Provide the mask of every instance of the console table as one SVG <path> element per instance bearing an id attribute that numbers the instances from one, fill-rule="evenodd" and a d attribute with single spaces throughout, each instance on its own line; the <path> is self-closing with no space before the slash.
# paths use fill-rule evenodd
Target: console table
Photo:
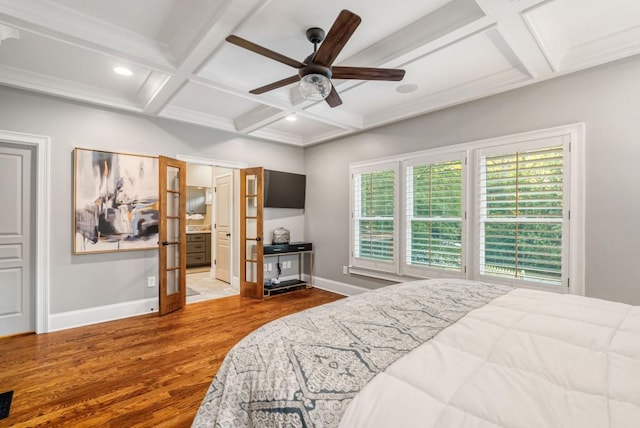
<path id="1" fill-rule="evenodd" d="M 313 247 L 311 243 L 294 242 L 287 244 L 265 245 L 263 259 L 265 266 L 271 263 L 270 260 L 275 260 L 276 264 L 281 263 L 281 258 L 285 258 L 288 256 L 297 256 L 298 267 L 297 278 L 281 280 L 277 283 L 272 282 L 272 278 L 264 280 L 263 291 L 264 297 L 269 297 L 283 292 L 290 291 L 303 287 L 308 288 L 312 287 L 313 263 Z"/>

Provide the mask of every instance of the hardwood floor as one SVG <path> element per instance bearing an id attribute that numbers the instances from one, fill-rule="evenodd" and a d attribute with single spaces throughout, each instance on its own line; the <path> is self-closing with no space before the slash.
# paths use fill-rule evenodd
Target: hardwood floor
<path id="1" fill-rule="evenodd" d="M 271 320 L 318 305 L 341 299 L 343 296 L 313 288 L 293 292 L 260 301 L 233 296 L 189 305 L 181 311 L 162 317 L 152 314 L 46 334 L 19 336 L 0 340 L 0 392 L 15 390 L 9 418 L 0 420 L 0 426 L 25 427 L 39 426 L 174 427 L 189 426 L 212 379 L 229 349 L 247 334 Z"/>

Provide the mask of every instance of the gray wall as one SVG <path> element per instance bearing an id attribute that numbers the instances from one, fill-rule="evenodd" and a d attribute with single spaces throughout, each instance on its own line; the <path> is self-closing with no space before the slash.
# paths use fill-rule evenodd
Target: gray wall
<path id="1" fill-rule="evenodd" d="M 51 168 L 51 225 L 50 312 L 54 314 L 68 311 L 143 299 L 157 296 L 157 288 L 146 288 L 146 276 L 157 275 L 158 266 L 157 251 L 141 251 L 73 256 L 72 252 L 73 198 L 73 172 L 72 151 L 77 147 L 142 154 L 173 156 L 183 154 L 264 166 L 268 168 L 299 173 L 304 172 L 304 156 L 301 148 L 260 141 L 202 127 L 166 120 L 96 108 L 12 89 L 0 87 L 0 129 L 50 136 L 52 143 Z"/>
<path id="2" fill-rule="evenodd" d="M 309 195 L 306 206 L 306 238 L 314 242 L 316 276 L 371 288 L 387 283 L 342 274 L 342 266 L 348 264 L 348 163 L 376 158 L 578 122 L 586 122 L 586 210 L 585 215 L 586 233 L 585 288 L 588 296 L 640 305 L 640 191 L 640 127 L 640 58 L 636 57 L 562 77 L 412 119 L 305 149 L 305 161 Z"/>

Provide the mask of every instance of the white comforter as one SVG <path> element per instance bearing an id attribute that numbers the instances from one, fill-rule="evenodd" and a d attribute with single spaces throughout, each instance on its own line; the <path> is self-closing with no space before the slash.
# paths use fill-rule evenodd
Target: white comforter
<path id="1" fill-rule="evenodd" d="M 363 388 L 349 406 L 340 426 L 373 428 L 406 427 L 529 427 L 541 428 L 640 427 L 640 307 L 575 296 L 516 289 L 471 312 L 431 340 L 395 362 Z"/>

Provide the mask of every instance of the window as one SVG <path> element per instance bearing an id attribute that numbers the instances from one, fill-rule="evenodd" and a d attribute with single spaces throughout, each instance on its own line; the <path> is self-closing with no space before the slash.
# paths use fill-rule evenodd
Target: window
<path id="1" fill-rule="evenodd" d="M 399 280 L 403 277 L 461 277 L 582 294 L 584 248 L 583 195 L 583 124 L 569 126 L 442 148 L 351 165 L 351 266 L 354 273 Z"/>
<path id="2" fill-rule="evenodd" d="M 569 145 L 559 137 L 535 142 L 515 150 L 511 147 L 480 150 L 478 176 L 480 190 L 478 199 L 479 207 L 479 275 L 504 278 L 525 282 L 529 281 L 557 286 L 563 282 L 563 251 L 566 240 L 565 194 L 569 191 L 565 187 L 565 147 Z"/>
<path id="3" fill-rule="evenodd" d="M 354 237 L 352 243 L 353 265 L 372 268 L 395 273 L 397 262 L 397 235 L 396 218 L 397 212 L 396 205 L 398 180 L 397 165 L 393 164 L 384 164 L 376 166 L 352 171 L 353 209 L 352 233 Z"/>
<path id="4" fill-rule="evenodd" d="M 451 273 L 463 273 L 463 231 L 464 205 L 463 184 L 465 152 L 437 158 L 427 157 L 408 161 L 405 165 L 406 184 L 405 189 L 406 213 L 405 228 L 405 273 L 423 276 L 436 273 L 432 270 L 445 270 Z"/>

